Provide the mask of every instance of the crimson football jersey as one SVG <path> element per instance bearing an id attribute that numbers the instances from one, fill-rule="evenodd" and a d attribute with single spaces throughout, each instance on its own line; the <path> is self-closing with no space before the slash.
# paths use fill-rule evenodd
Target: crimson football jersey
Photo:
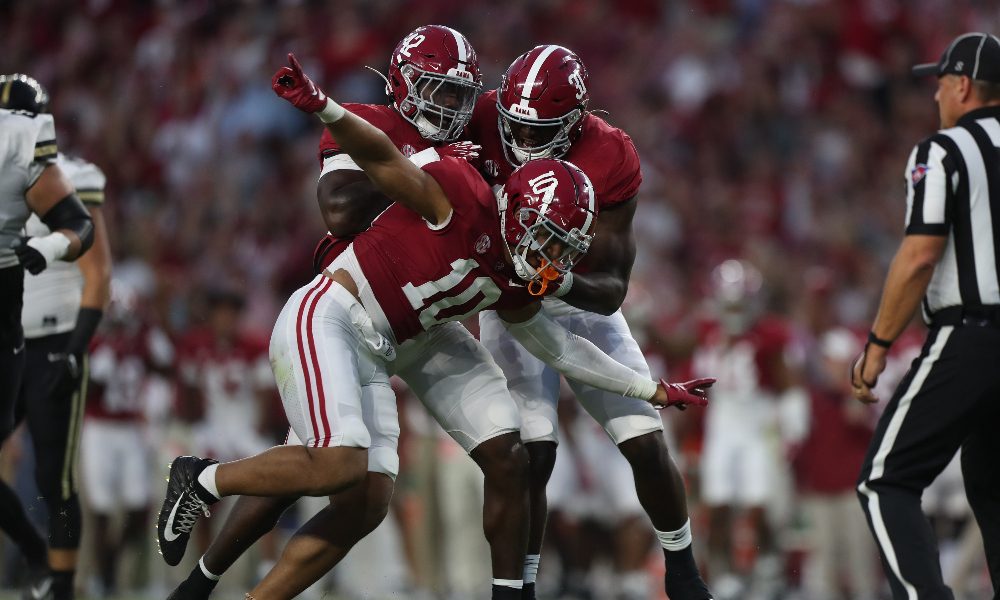
<path id="1" fill-rule="evenodd" d="M 631 138 L 623 131 L 610 125 L 597 116 L 587 113 L 583 118 L 582 130 L 579 138 L 574 141 L 566 155 L 561 158 L 578 166 L 591 180 L 599 210 L 604 210 L 635 196 L 642 180 L 639 158 Z M 477 102 L 468 130 L 470 139 L 482 147 L 477 163 L 483 175 L 491 186 L 504 184 L 515 168 L 506 159 L 498 125 L 497 92 L 493 90 L 482 94 Z"/>
<path id="2" fill-rule="evenodd" d="M 398 149 L 408 157 L 435 144 L 423 138 L 414 126 L 408 122 L 391 106 L 353 103 L 344 103 L 345 109 L 362 118 L 385 133 Z M 317 272 L 321 272 L 349 245 L 354 237 L 339 237 L 328 233 L 319 243 L 314 251 L 313 267 Z M 343 152 L 340 147 L 328 130 L 324 127 L 319 146 L 318 157 L 322 168 L 326 159 Z"/>
<path id="3" fill-rule="evenodd" d="M 346 103 L 341 105 L 348 111 L 360 117 L 385 133 L 398 149 L 408 157 L 435 144 L 423 138 L 414 126 L 408 122 L 391 106 L 353 103 Z M 320 142 L 318 156 L 321 167 L 327 158 L 342 152 L 340 147 L 328 130 L 324 127 Z"/>
<path id="4" fill-rule="evenodd" d="M 255 335 L 239 334 L 228 343 L 216 336 L 207 328 L 198 328 L 187 333 L 178 344 L 178 369 L 181 380 L 187 385 L 200 391 L 205 402 L 205 419 L 210 422 L 238 421 L 254 429 L 258 424 L 260 408 L 256 393 L 274 386 L 268 355 L 268 341 Z"/>
<path id="5" fill-rule="evenodd" d="M 778 317 L 766 316 L 756 321 L 746 332 L 732 339 L 728 338 L 718 322 L 711 321 L 700 323 L 699 347 L 693 358 L 693 370 L 696 377 L 713 376 L 719 379 L 713 390 L 713 398 L 717 400 L 733 398 L 751 398 L 760 393 L 776 393 L 778 389 L 775 366 L 782 360 L 795 357 L 794 335 L 788 323 Z"/>
<path id="6" fill-rule="evenodd" d="M 490 187 L 466 160 L 450 157 L 445 157 L 423 167 L 439 184 L 452 205 L 453 212 L 448 221 L 439 228 L 432 228 L 415 212 L 401 205 L 393 204 L 375 220 L 370 228 L 355 238 L 354 249 L 359 263 L 399 343 L 441 322 L 463 320 L 487 309 L 498 310 L 520 308 L 538 300 L 529 294 L 504 258 L 497 203 Z"/>
<path id="7" fill-rule="evenodd" d="M 154 369 L 168 369 L 174 360 L 174 348 L 168 337 L 161 330 L 144 326 L 135 330 L 119 329 L 96 335 L 90 346 L 89 367 L 90 387 L 85 409 L 86 415 L 91 418 L 121 421 L 140 421 L 144 419 L 145 405 L 144 399 L 145 389 L 150 372 Z"/>

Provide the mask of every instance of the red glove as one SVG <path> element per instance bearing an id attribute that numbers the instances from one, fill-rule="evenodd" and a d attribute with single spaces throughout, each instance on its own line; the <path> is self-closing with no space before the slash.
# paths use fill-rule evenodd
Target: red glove
<path id="1" fill-rule="evenodd" d="M 437 147 L 436 150 L 439 156 L 443 157 L 448 156 L 468 160 L 477 158 L 482 147 L 470 141 L 461 141 Z"/>
<path id="2" fill-rule="evenodd" d="M 707 406 L 707 390 L 716 382 L 716 378 L 702 378 L 680 383 L 669 383 L 660 378 L 660 386 L 665 392 L 665 402 L 662 398 L 663 394 L 658 393 L 653 400 L 655 408 L 660 409 L 676 406 L 680 410 L 685 410 L 689 405 L 698 406 Z M 661 398 L 658 402 L 657 397 Z"/>
<path id="3" fill-rule="evenodd" d="M 327 104 L 327 97 L 303 71 L 302 67 L 293 54 L 289 52 L 288 59 L 291 66 L 281 67 L 272 78 L 272 88 L 276 94 L 304 112 L 312 114 L 323 110 Z"/>

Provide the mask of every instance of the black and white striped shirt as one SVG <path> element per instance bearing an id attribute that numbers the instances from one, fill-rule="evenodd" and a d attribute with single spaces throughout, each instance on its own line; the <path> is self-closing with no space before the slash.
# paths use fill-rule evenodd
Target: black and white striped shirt
<path id="1" fill-rule="evenodd" d="M 923 303 L 925 320 L 942 308 L 957 306 L 972 308 L 1000 304 L 1000 161 L 1000 107 L 984 107 L 965 114 L 953 128 L 942 130 L 918 144 L 911 153 L 905 172 L 907 191 L 906 235 L 919 234 L 949 236 L 944 253 L 936 266 Z"/>

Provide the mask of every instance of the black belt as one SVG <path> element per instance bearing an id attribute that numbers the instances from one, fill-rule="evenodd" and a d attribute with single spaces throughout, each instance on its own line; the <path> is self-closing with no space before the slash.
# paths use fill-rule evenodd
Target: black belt
<path id="1" fill-rule="evenodd" d="M 986 327 L 1000 327 L 1000 306 L 991 305 L 980 307 L 964 307 L 958 306 L 945 308 L 935 312 L 931 318 L 931 326 L 963 326 Z"/>

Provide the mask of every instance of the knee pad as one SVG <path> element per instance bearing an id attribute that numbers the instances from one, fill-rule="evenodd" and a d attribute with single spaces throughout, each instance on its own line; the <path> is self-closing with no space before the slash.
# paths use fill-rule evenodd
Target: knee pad
<path id="1" fill-rule="evenodd" d="M 81 529 L 81 511 L 77 494 L 73 493 L 68 499 L 46 497 L 46 503 L 49 513 L 49 534 L 48 539 L 50 548 L 57 549 L 75 549 L 79 548 Z"/>
<path id="2" fill-rule="evenodd" d="M 395 480 L 399 471 L 399 456 L 395 449 L 387 447 L 377 446 L 371 446 L 368 451 L 368 471 L 382 473 Z"/>

